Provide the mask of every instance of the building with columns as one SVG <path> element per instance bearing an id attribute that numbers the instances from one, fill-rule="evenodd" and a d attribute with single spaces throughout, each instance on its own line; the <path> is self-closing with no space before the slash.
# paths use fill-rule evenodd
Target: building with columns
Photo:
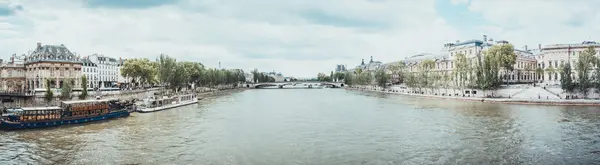
<path id="1" fill-rule="evenodd" d="M 25 58 L 24 65 L 26 73 L 26 90 L 45 91 L 46 85 L 47 85 L 46 80 L 50 80 L 50 88 L 62 88 L 63 84 L 65 83 L 70 79 L 75 80 L 74 88 L 80 88 L 81 86 L 80 82 L 82 63 L 77 56 L 73 53 L 64 45 L 43 45 L 38 42 L 34 50 Z"/>
<path id="2" fill-rule="evenodd" d="M 11 61 L 6 62 L 0 59 L 0 92 L 26 92 L 26 74 L 24 64 L 20 61 L 15 61 L 16 55 L 11 56 Z"/>
<path id="3" fill-rule="evenodd" d="M 585 42 L 574 44 L 560 44 L 546 45 L 542 48 L 540 44 L 539 47 L 540 52 L 536 54 L 537 66 L 544 69 L 543 76 L 540 77 L 542 83 L 550 85 L 559 85 L 561 78 L 558 69 L 562 65 L 566 64 L 568 62 L 573 68 L 572 72 L 573 80 L 577 82 L 577 70 L 574 70 L 579 57 L 579 55 L 589 47 L 593 47 L 595 50 L 595 56 L 598 57 L 600 56 L 600 44 L 593 41 L 583 41 Z"/>

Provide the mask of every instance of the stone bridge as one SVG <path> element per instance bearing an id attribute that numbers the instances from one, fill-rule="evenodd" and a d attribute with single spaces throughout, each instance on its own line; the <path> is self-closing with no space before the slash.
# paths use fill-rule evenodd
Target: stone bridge
<path id="1" fill-rule="evenodd" d="M 326 86 L 334 88 L 338 88 L 346 86 L 342 83 L 330 82 L 274 82 L 272 83 L 262 83 L 248 84 L 247 87 L 255 88 L 259 88 L 272 87 L 276 86 L 280 88 L 282 88 L 285 86 L 296 86 L 300 85 L 305 86 L 311 85 L 312 86 Z"/>

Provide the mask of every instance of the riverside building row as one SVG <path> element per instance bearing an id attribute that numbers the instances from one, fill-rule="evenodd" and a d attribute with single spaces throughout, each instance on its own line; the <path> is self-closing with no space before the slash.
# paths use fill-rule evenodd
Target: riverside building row
<path id="1" fill-rule="evenodd" d="M 13 54 L 8 61 L 0 60 L 0 92 L 31 93 L 46 91 L 46 86 L 49 85 L 51 89 L 57 89 L 62 88 L 67 79 L 71 79 L 75 81 L 74 89 L 81 89 L 81 77 L 86 76 L 88 82 L 87 86 L 89 90 L 117 90 L 126 86 L 130 83 L 125 78 L 120 75 L 120 69 L 124 61 L 123 59 L 117 59 L 96 54 L 86 56 L 82 58 L 69 50 L 65 45 L 44 45 L 37 43 L 36 47 L 28 54 L 19 55 Z M 45 83 L 47 79 L 51 82 L 49 84 Z"/>
<path id="2" fill-rule="evenodd" d="M 590 46 L 594 48 L 596 53 L 595 56 L 600 58 L 600 44 L 593 41 L 583 41 L 585 42 L 574 44 L 555 44 L 542 46 L 540 43 L 536 49 L 528 49 L 526 45 L 523 49 L 514 48 L 517 58 L 512 71 L 501 69 L 500 74 L 504 82 L 519 84 L 520 83 L 539 83 L 549 85 L 559 85 L 561 79 L 558 68 L 568 62 L 575 67 L 579 55 Z M 509 44 L 509 42 L 504 40 L 495 41 L 484 35 L 482 40 L 477 39 L 444 44 L 442 51 L 438 53 L 422 53 L 408 57 L 403 60 L 386 63 L 382 63 L 378 61 L 374 61 L 372 56 L 370 63 L 365 63 L 363 58 L 362 63 L 356 67 L 347 71 L 353 72 L 359 69 L 366 71 L 373 71 L 379 69 L 385 69 L 388 74 L 391 74 L 390 66 L 400 63 L 405 63 L 407 73 L 419 73 L 420 63 L 425 60 L 431 60 L 435 61 L 435 66 L 433 72 L 452 75 L 452 71 L 456 70 L 455 61 L 457 54 L 464 54 L 471 68 L 475 67 L 477 60 L 477 55 L 490 48 L 491 46 L 499 44 Z M 400 81 L 398 75 L 391 75 L 391 79 L 392 83 Z M 575 81 L 576 79 L 577 71 L 573 67 L 572 74 Z M 542 72 L 535 72 L 541 68 Z"/>

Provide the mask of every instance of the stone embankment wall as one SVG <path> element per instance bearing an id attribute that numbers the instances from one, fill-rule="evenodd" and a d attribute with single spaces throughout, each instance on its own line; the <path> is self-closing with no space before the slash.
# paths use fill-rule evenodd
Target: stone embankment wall
<path id="1" fill-rule="evenodd" d="M 500 103 L 517 104 L 531 104 L 554 105 L 577 105 L 600 106 L 600 100 L 584 99 L 561 99 L 555 95 L 553 99 L 550 95 L 546 98 L 540 97 L 535 93 L 527 93 L 533 91 L 546 91 L 541 87 L 534 87 L 524 88 L 517 90 L 513 88 L 509 88 L 493 91 L 494 93 L 509 95 L 514 95 L 515 97 L 511 96 L 510 98 L 506 97 L 502 98 L 486 98 L 479 94 L 462 96 L 448 95 L 442 92 L 436 95 L 436 91 L 445 91 L 446 89 L 429 90 L 426 94 L 425 92 L 419 93 L 407 88 L 397 86 L 384 89 L 376 86 L 351 86 L 344 89 L 353 90 L 385 93 L 406 95 L 420 97 L 429 97 L 445 99 L 450 99 L 470 101 Z M 536 95 L 537 99 L 533 97 L 529 98 L 519 98 L 515 96 L 521 96 L 522 95 Z M 487 91 L 486 94 L 491 94 L 492 91 Z M 451 89 L 447 90 L 451 92 Z"/>

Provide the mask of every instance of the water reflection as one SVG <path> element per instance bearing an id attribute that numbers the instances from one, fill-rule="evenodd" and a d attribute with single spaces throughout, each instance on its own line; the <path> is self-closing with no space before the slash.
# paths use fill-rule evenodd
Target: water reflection
<path id="1" fill-rule="evenodd" d="M 325 90 L 254 90 L 202 100 L 199 104 L 150 114 L 134 114 L 128 118 L 93 124 L 31 131 L 1 132 L 0 145 L 0 164 L 248 164 L 554 164 L 592 164 L 599 161 L 600 154 L 593 152 L 600 149 L 600 111 L 596 108 L 571 106 L 559 107 L 555 106 L 509 105 L 412 97 L 374 93 L 329 89 Z"/>

